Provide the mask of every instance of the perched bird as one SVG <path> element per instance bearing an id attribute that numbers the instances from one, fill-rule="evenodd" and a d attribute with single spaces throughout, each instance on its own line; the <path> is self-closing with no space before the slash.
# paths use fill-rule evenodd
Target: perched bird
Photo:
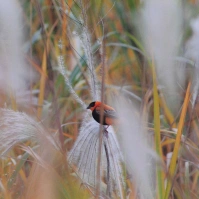
<path id="1" fill-rule="evenodd" d="M 100 123 L 100 116 L 101 106 L 103 106 L 103 117 L 102 124 L 105 125 L 109 125 L 107 126 L 114 124 L 118 122 L 118 117 L 116 111 L 111 107 L 98 101 L 94 101 L 96 102 L 91 102 L 87 108 L 88 110 L 89 108 L 92 112 L 92 115 L 95 120 L 99 123 Z"/>

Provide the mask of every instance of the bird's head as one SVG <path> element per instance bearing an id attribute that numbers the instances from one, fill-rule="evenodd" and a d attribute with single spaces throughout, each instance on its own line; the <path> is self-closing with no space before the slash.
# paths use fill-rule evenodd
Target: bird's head
<path id="1" fill-rule="evenodd" d="M 91 102 L 87 108 L 88 110 L 89 108 L 92 112 L 96 107 L 101 105 L 101 102 L 97 101 L 93 101 L 95 102 Z"/>

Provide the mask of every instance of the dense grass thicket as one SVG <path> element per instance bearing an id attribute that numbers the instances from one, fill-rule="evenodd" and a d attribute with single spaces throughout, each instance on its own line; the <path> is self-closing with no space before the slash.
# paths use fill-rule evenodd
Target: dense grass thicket
<path id="1" fill-rule="evenodd" d="M 121 1 L 107 0 L 6 0 L 0 6 L 0 140 L 0 199 L 88 199 L 93 198 L 102 199 L 199 199 L 199 76 L 199 2 L 195 0 L 125 0 Z M 119 123 L 107 128 L 95 122 L 90 111 L 85 108 L 93 101 L 101 101 L 113 107 L 118 113 Z"/>

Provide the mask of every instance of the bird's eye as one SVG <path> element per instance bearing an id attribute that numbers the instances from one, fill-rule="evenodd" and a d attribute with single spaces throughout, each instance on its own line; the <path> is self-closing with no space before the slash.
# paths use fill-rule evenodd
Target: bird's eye
<path id="1" fill-rule="evenodd" d="M 89 106 L 94 107 L 95 106 L 95 102 L 93 102 L 89 104 L 91 105 Z"/>

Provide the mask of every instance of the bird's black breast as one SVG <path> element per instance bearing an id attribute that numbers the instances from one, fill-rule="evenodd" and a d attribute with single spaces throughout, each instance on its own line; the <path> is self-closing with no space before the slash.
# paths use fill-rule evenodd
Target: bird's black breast
<path id="1" fill-rule="evenodd" d="M 93 118 L 99 123 L 100 123 L 100 115 L 96 110 L 95 108 L 92 113 Z M 105 117 L 103 117 L 103 123 L 101 124 L 105 125 L 109 125 L 105 123 Z"/>

